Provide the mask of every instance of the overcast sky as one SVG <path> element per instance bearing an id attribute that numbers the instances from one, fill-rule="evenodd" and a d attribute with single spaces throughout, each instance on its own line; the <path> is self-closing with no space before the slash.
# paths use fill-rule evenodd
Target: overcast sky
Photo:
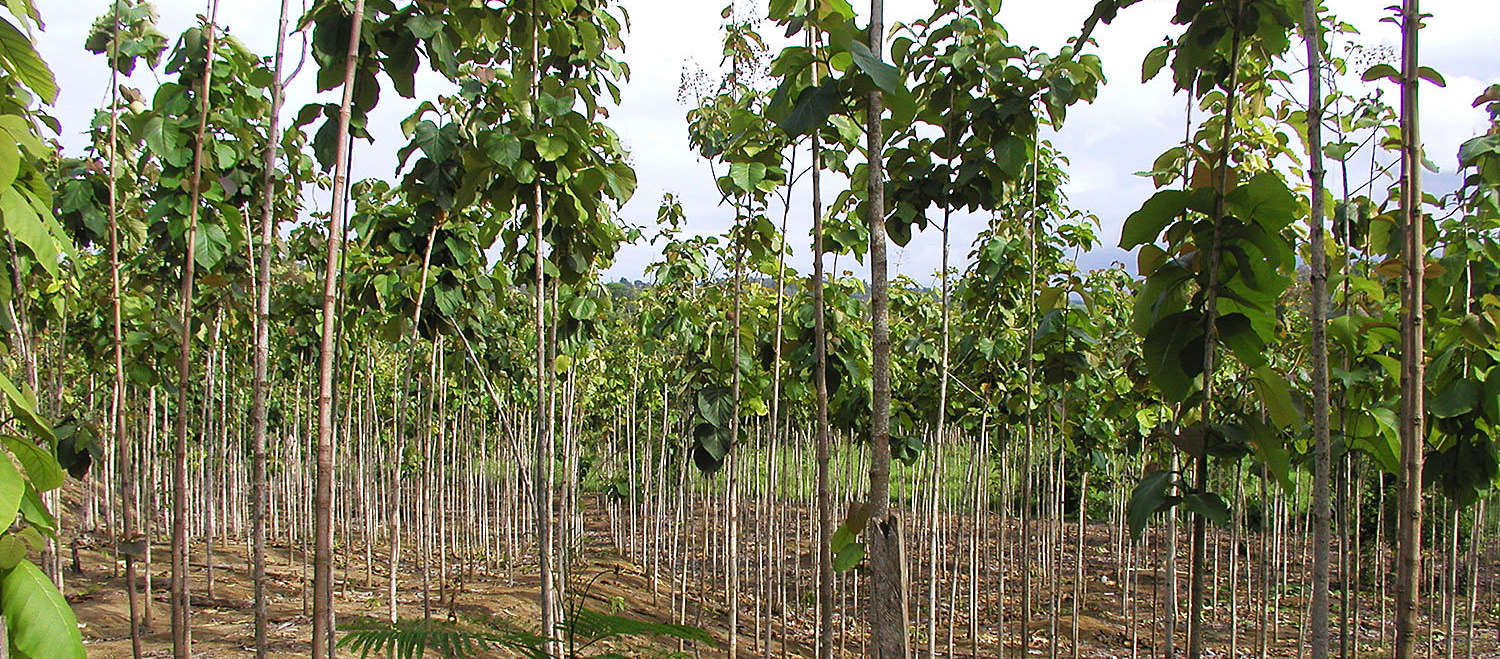
<path id="1" fill-rule="evenodd" d="M 1147 84 L 1139 83 L 1141 58 L 1173 30 L 1169 20 L 1175 2 L 1147 0 L 1095 32 L 1108 81 L 1093 104 L 1072 108 L 1062 132 L 1052 138 L 1071 161 L 1068 192 L 1074 207 L 1094 213 L 1102 220 L 1101 247 L 1079 258 L 1084 268 L 1104 267 L 1117 260 L 1133 266 L 1133 259 L 1115 246 L 1123 219 L 1154 191 L 1149 181 L 1133 175 L 1182 138 L 1184 98 L 1172 95 L 1166 74 Z M 639 176 L 639 189 L 624 210 L 626 222 L 649 226 L 664 193 L 674 193 L 684 202 L 690 231 L 722 234 L 733 217 L 729 209 L 721 206 L 706 164 L 695 156 L 686 141 L 685 108 L 675 100 L 680 74 L 685 63 L 712 70 L 718 65 L 720 12 L 726 0 L 623 0 L 633 20 L 624 56 L 634 70 L 620 106 L 612 110 L 609 124 L 621 134 Z M 1487 116 L 1469 104 L 1489 84 L 1500 82 L 1500 62 L 1491 33 L 1500 22 L 1500 3 L 1489 0 L 1427 0 L 1422 9 L 1433 15 L 1421 35 L 1422 63 L 1445 74 L 1447 88 L 1423 86 L 1422 134 L 1429 153 L 1443 171 L 1427 178 L 1428 186 L 1440 192 L 1454 188 L 1457 146 L 1487 126 Z M 108 10 L 110 0 L 71 0 L 40 3 L 47 29 L 39 36 L 40 50 L 55 72 L 62 90 L 55 112 L 63 124 L 62 143 L 70 153 L 80 153 L 91 112 L 108 101 L 108 74 L 102 58 L 81 48 L 92 19 Z M 1054 52 L 1077 31 L 1095 0 L 1010 1 L 999 16 L 1014 43 Z M 376 143 L 356 142 L 354 177 L 392 177 L 396 151 L 405 143 L 398 125 L 416 103 L 385 93 L 370 120 Z M 228 30 L 259 54 L 272 53 L 278 0 L 226 0 L 218 17 Z M 1362 32 L 1357 41 L 1367 46 L 1396 45 L 1397 26 L 1380 22 L 1388 3 L 1371 0 L 1326 0 L 1331 9 Z M 939 264 L 938 232 L 934 229 L 891 252 L 892 271 L 930 282 Z M 206 8 L 202 0 L 159 0 L 160 26 L 171 42 Z M 635 279 L 659 253 L 658 246 L 627 245 L 605 277 Z M 787 234 L 795 252 L 791 267 L 807 270 L 810 218 L 806 210 L 794 211 Z M 886 0 L 887 24 L 927 17 L 933 3 L 919 0 Z M 952 236 L 955 265 L 960 267 L 982 219 L 955 220 Z M 311 61 L 288 95 L 288 114 L 319 97 L 313 95 Z M 429 74 L 425 88 L 419 78 L 418 97 L 441 93 L 440 80 Z M 155 74 L 139 72 L 127 84 L 148 89 L 157 84 Z M 307 201 L 315 207 L 327 207 L 327 192 L 316 192 Z M 845 259 L 838 267 L 864 276 L 864 268 Z M 765 29 L 773 48 L 779 48 L 779 30 Z"/>

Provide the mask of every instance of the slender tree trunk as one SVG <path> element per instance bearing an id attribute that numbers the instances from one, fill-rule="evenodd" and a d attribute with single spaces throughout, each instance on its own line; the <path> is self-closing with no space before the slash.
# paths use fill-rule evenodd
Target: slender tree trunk
<path id="1" fill-rule="evenodd" d="M 1311 285 L 1311 319 L 1314 452 L 1313 510 L 1314 538 L 1312 569 L 1312 598 L 1310 615 L 1311 655 L 1314 659 L 1326 659 L 1329 648 L 1329 564 L 1331 539 L 1329 389 L 1328 356 L 1326 336 L 1327 314 L 1326 292 L 1328 271 L 1324 243 L 1324 171 L 1321 136 L 1322 113 L 1321 64 L 1322 41 L 1316 0 L 1303 0 L 1303 30 L 1307 48 L 1309 89 L 1306 116 L 1307 147 L 1309 153 Z"/>
<path id="2" fill-rule="evenodd" d="M 173 494 L 171 621 L 174 658 L 186 659 L 190 654 L 188 579 L 187 486 L 187 454 L 189 374 L 192 344 L 192 319 L 197 227 L 201 197 L 201 172 L 204 153 L 203 144 L 207 127 L 216 33 L 217 0 L 210 0 L 203 75 L 199 101 L 199 121 L 195 138 L 193 163 L 189 181 L 190 195 L 188 226 L 184 237 L 186 245 L 179 291 L 179 335 L 177 408 L 174 426 L 175 440 L 172 472 Z"/>
<path id="3" fill-rule="evenodd" d="M 338 122 L 333 188 L 327 239 L 327 256 L 324 276 L 321 337 L 319 357 L 318 422 L 314 502 L 315 508 L 315 527 L 312 655 L 317 659 L 333 655 L 332 560 L 332 508 L 334 419 L 332 403 L 334 382 L 333 363 L 337 337 L 336 304 L 346 205 L 349 166 L 351 108 L 364 14 L 364 0 L 355 0 L 347 53 Z"/>
<path id="4" fill-rule="evenodd" d="M 111 334 L 113 365 L 110 408 L 111 434 L 114 438 L 121 505 L 121 535 L 116 541 L 116 546 L 129 545 L 124 551 L 132 656 L 138 658 L 142 655 L 140 614 L 141 600 L 137 584 L 136 558 L 143 553 L 135 548 L 146 543 L 149 539 L 136 540 L 136 510 L 134 462 L 131 441 L 126 432 L 124 417 L 125 374 L 124 370 L 120 262 L 117 150 L 119 117 L 118 88 L 118 72 L 113 65 L 117 55 L 116 50 L 111 53 L 110 78 L 111 107 L 108 140 L 108 212 L 111 289 Z M 120 0 L 112 3 L 112 28 L 114 43 L 118 44 Z"/>
<path id="5" fill-rule="evenodd" d="M 1088 520 L 1088 486 L 1090 473 L 1087 463 L 1081 463 L 1082 479 L 1079 487 L 1078 522 L 1076 539 L 1075 568 L 1073 588 L 1072 621 L 1072 658 L 1077 659 L 1080 655 L 1080 619 L 1084 611 L 1084 603 L 1087 596 L 1086 585 L 1084 581 L 1085 567 L 1085 536 Z"/>
<path id="6" fill-rule="evenodd" d="M 1167 511 L 1165 564 L 1166 576 L 1164 607 L 1166 611 L 1164 630 L 1164 656 L 1170 658 L 1175 656 L 1178 617 L 1180 610 L 1179 602 L 1178 527 L 1178 512 L 1175 507 Z M 1183 146 L 1186 151 L 1192 140 L 1192 120 L 1195 101 L 1189 96 L 1186 103 L 1184 122 Z M 1187 191 L 1191 188 L 1190 167 L 1184 166 L 1182 174 L 1183 191 Z M 1171 469 L 1175 472 L 1181 469 L 1179 456 L 1175 453 L 1171 456 Z"/>
<path id="7" fill-rule="evenodd" d="M 267 652 L 267 604 L 265 584 L 267 427 L 267 410 L 269 342 L 270 270 L 276 226 L 275 203 L 275 171 L 279 141 L 279 115 L 283 100 L 284 86 L 282 76 L 288 9 L 286 0 L 282 0 L 278 21 L 277 44 L 274 56 L 268 136 L 264 165 L 263 194 L 260 233 L 261 250 L 255 276 L 254 343 L 251 421 L 252 427 L 251 504 L 251 565 L 254 594 L 254 642 L 257 659 L 264 659 Z"/>
<path id="8" fill-rule="evenodd" d="M 827 386 L 827 350 L 824 285 L 824 228 L 821 198 L 819 133 L 815 131 L 811 134 L 812 167 L 811 174 L 813 229 L 813 270 L 811 286 L 814 300 L 814 350 L 815 354 L 814 379 L 816 395 L 816 499 L 818 526 L 817 590 L 818 618 L 817 648 L 819 659 L 831 659 L 833 651 L 833 612 L 834 598 L 831 541 L 834 530 L 830 484 L 831 439 L 829 429 L 829 394 Z M 809 42 L 815 49 L 817 43 Z"/>
<path id="9" fill-rule="evenodd" d="M 548 402 L 549 379 L 546 322 L 546 282 L 544 277 L 542 199 L 541 185 L 533 184 L 529 201 L 533 233 L 535 312 L 535 353 L 537 421 L 534 467 L 534 478 L 542 634 L 548 640 L 548 649 L 554 654 L 561 650 L 561 645 L 553 640 L 560 618 L 553 563 L 554 551 L 553 489 L 550 476 L 553 460 L 551 411 Z M 543 16 L 537 1 L 533 0 L 532 7 L 529 62 L 530 68 L 530 93 L 533 99 L 540 91 L 538 24 Z"/>
<path id="10" fill-rule="evenodd" d="M 941 328 L 940 333 L 940 375 L 936 429 L 934 448 L 947 440 L 946 427 L 946 414 L 950 350 L 949 263 L 949 236 L 951 211 L 945 207 L 943 224 L 941 228 L 940 297 Z M 931 500 L 928 510 L 929 517 L 928 542 L 929 550 L 927 576 L 928 613 L 927 656 L 936 657 L 937 618 L 938 508 L 940 486 L 939 475 L 941 464 L 940 454 L 934 449 L 930 474 Z M 973 512 L 976 521 L 984 518 L 977 507 Z M 971 638 L 971 642 L 977 648 L 978 638 Z"/>
<path id="11" fill-rule="evenodd" d="M 1404 0 L 1402 4 L 1402 69 L 1400 112 L 1402 145 L 1401 164 L 1402 175 L 1401 202 L 1404 230 L 1404 287 L 1402 323 L 1402 398 L 1400 434 L 1402 448 L 1396 567 L 1396 637 L 1395 656 L 1404 659 L 1412 657 L 1417 635 L 1417 612 L 1420 595 L 1423 448 L 1425 436 L 1424 409 L 1424 322 L 1423 317 L 1425 249 L 1421 195 L 1422 191 L 1418 110 L 1418 33 L 1420 14 L 1417 0 Z"/>
<path id="12" fill-rule="evenodd" d="M 402 421 L 407 393 L 407 384 L 400 379 L 406 368 L 403 364 L 392 370 L 392 433 L 389 465 L 390 473 L 387 488 L 387 517 L 389 550 L 387 594 L 388 618 L 393 625 L 398 619 L 398 582 L 401 548 L 402 509 L 401 504 L 401 475 L 404 450 L 402 435 L 404 431 Z M 408 358 L 404 363 L 411 363 Z"/>
<path id="13" fill-rule="evenodd" d="M 1204 293 L 1204 340 L 1202 378 L 1202 399 L 1200 421 L 1206 431 L 1211 416 L 1217 329 L 1217 291 L 1219 284 L 1219 255 L 1226 196 L 1230 180 L 1229 168 L 1230 146 L 1237 95 L 1242 29 L 1238 24 L 1243 15 L 1243 0 L 1239 1 L 1232 40 L 1230 62 L 1231 71 L 1226 89 L 1226 98 L 1214 198 L 1214 208 L 1210 247 L 1206 256 L 1207 283 Z M 1200 659 L 1203 651 L 1203 590 L 1206 568 L 1206 516 L 1195 512 L 1193 519 L 1187 650 L 1189 659 Z M 1208 451 L 1202 449 L 1196 457 L 1196 489 L 1201 492 L 1207 491 L 1209 462 Z"/>
<path id="14" fill-rule="evenodd" d="M 739 362 L 741 343 L 742 281 L 744 256 L 741 244 L 741 208 L 736 204 L 734 225 L 730 232 L 734 262 L 732 305 L 733 318 L 731 324 L 732 337 L 731 416 L 730 422 L 731 438 L 726 473 L 725 557 L 726 579 L 725 603 L 728 615 L 729 639 L 729 657 L 737 657 L 739 652 L 739 536 L 738 475 L 739 461 L 741 376 Z"/>
<path id="15" fill-rule="evenodd" d="M 1180 606 L 1178 597 L 1179 587 L 1178 574 L 1179 570 L 1178 555 L 1178 510 L 1174 507 L 1166 512 L 1164 551 L 1164 567 L 1165 575 L 1163 592 L 1164 626 L 1163 633 L 1164 649 L 1163 656 L 1170 658 L 1175 657 L 1175 644 L 1178 636 L 1177 625 Z M 1180 457 L 1174 452 L 1171 458 L 1172 471 L 1180 470 Z"/>
<path id="16" fill-rule="evenodd" d="M 887 270 L 883 156 L 884 140 L 882 123 L 883 97 L 878 87 L 867 95 L 868 214 L 871 288 L 872 398 L 869 525 L 867 530 L 870 550 L 871 584 L 868 603 L 871 628 L 870 654 L 881 659 L 904 659 L 908 654 L 908 615 L 906 601 L 905 562 L 903 557 L 899 517 L 889 513 L 891 452 L 890 407 L 891 403 L 889 313 Z M 883 0 L 871 0 L 870 49 L 878 57 L 883 57 L 884 45 Z"/>

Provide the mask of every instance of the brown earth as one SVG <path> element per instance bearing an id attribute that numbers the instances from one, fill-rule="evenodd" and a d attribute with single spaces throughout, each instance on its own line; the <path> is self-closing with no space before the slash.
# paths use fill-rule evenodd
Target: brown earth
<path id="1" fill-rule="evenodd" d="M 203 543 L 192 545 L 193 657 L 240 657 L 252 654 L 252 597 L 244 543 L 219 544 L 215 549 L 213 595 L 208 596 Z M 79 538 L 81 573 L 65 572 L 66 593 L 80 621 L 89 657 L 130 657 L 129 617 L 122 573 L 102 550 L 109 544 L 86 534 Z M 588 580 L 588 607 L 642 620 L 673 622 L 667 595 L 654 596 L 651 581 L 642 569 L 621 558 L 609 544 L 607 516 L 591 504 L 587 549 L 574 581 Z M 1121 614 L 1110 530 L 1101 523 L 1088 528 L 1085 612 L 1080 621 L 1080 657 L 1132 657 L 1129 621 Z M 299 547 L 273 546 L 268 554 L 270 647 L 272 657 L 307 657 L 310 647 L 310 569 L 305 571 Z M 538 618 L 536 577 L 522 565 L 514 574 L 477 569 L 464 576 L 452 604 L 459 617 L 497 617 L 525 624 Z M 335 607 L 340 620 L 361 616 L 383 617 L 386 611 L 386 567 L 378 547 L 368 586 L 362 546 L 337 552 Z M 158 543 L 153 550 L 152 628 L 142 637 L 145 657 L 170 657 L 168 547 Z M 749 612 L 741 613 L 745 656 L 809 656 L 814 620 L 799 606 L 789 617 L 790 639 L 773 641 L 770 654 L 755 646 Z M 1279 602 L 1280 637 L 1269 654 L 1273 656 L 1299 656 L 1298 633 L 1303 608 L 1300 599 L 1288 595 Z M 1158 587 L 1155 570 L 1141 573 L 1136 584 L 1142 621 L 1135 629 L 1141 657 L 1151 656 L 1150 646 L 1159 639 L 1159 629 L 1145 623 Z M 399 611 L 402 618 L 421 618 L 424 609 L 421 576 L 414 561 L 405 560 L 400 583 Z M 1047 597 L 1038 594 L 1025 655 L 1049 656 L 1053 626 L 1046 613 Z M 1256 618 L 1260 604 L 1241 593 L 1239 656 L 1256 656 Z M 1207 657 L 1227 657 L 1227 594 L 1211 615 Z M 1494 617 L 1481 610 L 1476 626 L 1475 656 L 1500 656 Z M 1057 629 L 1058 656 L 1071 656 L 1071 587 L 1065 577 Z M 671 656 L 679 647 L 676 640 L 648 640 L 631 647 L 616 642 L 607 649 L 631 656 Z M 1020 608 L 1017 575 L 1010 575 L 1004 605 L 1008 615 L 1007 654 L 1021 651 L 1013 616 Z M 688 616 L 723 642 L 728 637 L 722 608 L 710 601 L 699 618 L 695 605 Z M 1388 656 L 1369 612 L 1359 633 L 1359 656 Z M 863 630 L 852 620 L 843 644 L 847 656 L 859 656 Z M 977 656 L 965 637 L 956 641 L 953 656 Z M 446 618 L 450 602 L 439 602 L 433 592 L 433 617 Z M 697 649 L 697 656 L 724 656 L 723 646 Z M 1463 655 L 1463 619 L 1460 615 L 1457 655 Z M 745 591 L 755 588 L 754 570 L 745 575 Z M 940 657 L 946 648 L 945 631 L 938 642 Z M 967 637 L 966 623 L 959 622 L 958 636 Z M 918 638 L 912 645 L 919 652 L 926 644 Z M 1186 563 L 1180 576 L 1186 592 Z M 984 651 L 993 653 L 991 634 Z"/>

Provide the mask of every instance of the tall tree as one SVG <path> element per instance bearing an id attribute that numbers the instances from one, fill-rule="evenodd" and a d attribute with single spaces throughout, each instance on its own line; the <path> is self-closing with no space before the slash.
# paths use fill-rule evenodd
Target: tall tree
<path id="1" fill-rule="evenodd" d="M 1305 114 L 1310 186 L 1309 223 L 1312 366 L 1313 420 L 1314 444 L 1312 597 L 1310 614 L 1311 654 L 1314 659 L 1325 659 L 1329 649 L 1329 565 L 1332 525 L 1330 472 L 1329 369 L 1327 331 L 1327 290 L 1328 269 L 1324 240 L 1324 169 L 1321 132 L 1323 119 L 1322 80 L 1322 38 L 1316 0 L 1303 0 L 1302 28 L 1307 51 L 1308 83 L 1308 102 Z"/>
<path id="2" fill-rule="evenodd" d="M 67 233 L 53 212 L 53 190 L 45 173 L 57 161 L 55 149 L 42 141 L 42 126 L 57 126 L 44 112 L 57 101 L 58 88 L 54 75 L 32 43 L 32 34 L 43 26 L 33 2 L 7 3 L 0 31 L 4 41 L 0 70 L 0 104 L 5 105 L 7 136 L 0 148 L 0 222 L 4 227 L 4 246 L 8 251 L 8 286 L 0 285 L 0 303 L 11 316 L 14 344 L 0 337 L 0 353 L 18 352 L 29 381 L 18 385 L 5 372 L 0 372 L 0 387 L 8 401 L 8 435 L 3 443 L 8 450 L 0 459 L 0 492 L 4 492 L 4 518 L 0 523 L 0 544 L 14 549 L 0 565 L 0 602 L 6 614 L 0 617 L 0 653 L 38 657 L 83 658 L 84 652 L 78 623 L 59 589 L 39 567 L 26 558 L 26 548 L 45 544 L 34 533 L 39 529 L 49 532 L 56 524 L 44 505 L 20 505 L 23 495 L 35 503 L 37 493 L 51 492 L 62 485 L 64 476 L 57 454 L 60 434 L 39 411 L 28 337 L 16 321 L 28 292 L 16 283 L 36 273 L 48 285 L 63 282 L 61 267 L 79 261 Z M 66 293 L 45 301 L 67 304 Z"/>
<path id="3" fill-rule="evenodd" d="M 1265 156 L 1285 152 L 1285 147 L 1236 128 L 1241 124 L 1253 124 L 1264 106 L 1270 65 L 1289 45 L 1286 32 L 1297 22 L 1285 4 L 1267 0 L 1218 0 L 1180 7 L 1172 22 L 1188 26 L 1181 38 L 1152 50 L 1143 64 L 1143 78 L 1152 78 L 1170 61 L 1175 86 L 1218 110 L 1199 131 L 1204 143 L 1175 157 L 1194 170 L 1191 191 L 1161 190 L 1125 221 L 1121 247 L 1143 246 L 1141 271 L 1148 278 L 1141 288 L 1133 327 L 1142 337 L 1148 372 L 1169 402 L 1180 403 L 1176 443 L 1194 459 L 1194 482 L 1167 470 L 1148 473 L 1135 488 L 1128 517 L 1132 533 L 1138 536 L 1150 514 L 1181 503 L 1193 513 L 1187 651 L 1190 658 L 1202 657 L 1204 641 L 1203 615 L 1208 519 L 1227 520 L 1227 504 L 1208 488 L 1210 447 L 1226 442 L 1225 430 L 1235 411 L 1216 397 L 1216 369 L 1221 349 L 1252 370 L 1256 389 L 1279 427 L 1296 424 L 1298 413 L 1286 395 L 1286 378 L 1268 365 L 1264 347 L 1275 337 L 1277 300 L 1291 279 L 1281 274 L 1294 268 L 1295 259 L 1284 232 L 1296 204 L 1282 179 L 1263 164 Z M 1084 40 L 1098 21 L 1112 19 L 1119 8 L 1136 0 L 1101 1 L 1085 26 Z M 1166 236 L 1167 250 L 1151 244 L 1159 234 Z M 1176 177 L 1155 174 L 1158 186 Z M 1167 487 L 1179 490 L 1177 497 L 1164 497 Z M 1221 312 L 1220 301 L 1228 299 L 1228 313 Z"/>
<path id="4" fill-rule="evenodd" d="M 871 341 L 872 345 L 871 455 L 869 500 L 871 577 L 868 605 L 872 635 L 870 648 L 873 656 L 884 658 L 905 658 L 908 654 L 908 613 L 906 603 L 905 563 L 898 516 L 890 514 L 891 404 L 889 305 L 883 162 L 884 156 L 883 118 L 884 102 L 882 90 L 874 86 L 866 95 L 866 127 L 867 183 L 866 220 L 869 232 Z M 870 0 L 869 50 L 878 60 L 884 52 L 884 0 Z"/>
<path id="5" fill-rule="evenodd" d="M 542 184 L 539 180 L 529 189 L 528 210 L 532 224 L 533 261 L 536 412 L 535 447 L 533 470 L 537 546 L 540 583 L 539 592 L 543 635 L 551 639 L 560 620 L 560 596 L 554 564 L 555 554 L 553 487 L 550 473 L 553 462 L 552 418 L 548 400 L 550 371 L 547 346 L 545 262 L 542 255 L 544 240 Z M 531 3 L 528 79 L 529 98 L 535 99 L 540 89 L 539 25 L 544 15 L 537 0 Z M 533 130 L 540 131 L 540 115 L 533 118 Z M 549 651 L 561 648 L 555 641 L 549 640 Z"/>
<path id="6" fill-rule="evenodd" d="M 250 413 L 252 426 L 250 487 L 251 491 L 251 573 L 254 595 L 254 642 L 257 659 L 263 659 L 267 652 L 267 612 L 265 554 L 266 542 L 267 468 L 267 410 L 269 346 L 270 275 L 276 224 L 276 165 L 280 138 L 279 121 L 285 86 L 282 76 L 288 17 L 288 0 L 282 0 L 279 12 L 275 53 L 273 59 L 270 112 L 263 168 L 263 193 L 259 231 L 261 252 L 255 265 L 254 284 L 255 300 L 253 313 L 252 404 Z"/>
<path id="7" fill-rule="evenodd" d="M 830 480 L 831 440 L 829 428 L 829 394 L 827 380 L 828 365 L 824 289 L 824 227 L 821 194 L 821 158 L 818 132 L 814 131 L 810 136 L 812 160 L 811 178 L 813 227 L 813 269 L 811 286 L 813 298 L 814 346 L 815 361 L 813 374 L 816 396 L 815 429 L 816 497 L 818 528 L 818 640 L 817 644 L 819 659 L 830 659 L 832 655 L 833 631 L 833 559 L 831 541 L 834 531 Z M 816 35 L 810 33 L 811 48 L 816 48 Z"/>
<path id="8" fill-rule="evenodd" d="M 106 151 L 108 160 L 107 205 L 111 292 L 111 349 L 113 360 L 110 406 L 111 436 L 114 440 L 118 467 L 122 536 L 128 542 L 133 542 L 136 531 L 137 514 L 131 443 L 126 433 L 122 407 L 125 384 L 124 349 L 121 294 L 118 185 L 119 97 L 121 10 L 122 0 L 112 2 L 110 17 L 110 112 Z M 141 657 L 140 600 L 137 582 L 136 552 L 128 551 L 124 555 L 130 625 L 132 657 Z"/>
<path id="9" fill-rule="evenodd" d="M 337 297 L 348 188 L 351 108 L 355 90 L 355 79 L 360 50 L 360 37 L 364 21 L 365 0 L 355 0 L 350 21 L 349 37 L 338 117 L 332 196 L 326 241 L 326 259 L 323 281 L 321 335 L 319 354 L 319 378 L 317 407 L 318 427 L 316 440 L 313 625 L 312 656 L 319 659 L 333 655 L 332 552 L 332 497 L 335 420 L 333 416 L 334 360 L 337 343 Z"/>
<path id="10" fill-rule="evenodd" d="M 199 103 L 199 119 L 195 137 L 191 171 L 188 183 L 190 192 L 187 228 L 184 237 L 186 247 L 179 288 L 179 349 L 177 361 L 178 385 L 172 472 L 173 514 L 171 545 L 172 555 L 171 566 L 172 580 L 170 597 L 173 652 L 175 659 L 187 659 L 190 654 L 189 601 L 188 594 L 188 514 L 187 487 L 188 419 L 191 413 L 188 394 L 192 344 L 194 275 L 197 256 L 196 250 L 205 140 L 210 108 L 209 97 L 212 82 L 218 0 L 210 0 L 206 28 L 204 56 Z"/>
<path id="11" fill-rule="evenodd" d="M 1396 577 L 1396 656 L 1402 659 L 1412 656 L 1416 639 L 1420 581 L 1422 506 L 1422 478 L 1425 437 L 1424 389 L 1424 352 L 1425 346 L 1423 313 L 1425 264 L 1424 219 L 1422 212 L 1422 191 L 1418 101 L 1419 78 L 1418 33 L 1422 21 L 1417 0 L 1403 0 L 1400 8 L 1401 46 L 1400 94 L 1401 181 L 1400 194 L 1404 268 L 1401 325 L 1403 344 L 1401 354 L 1401 416 L 1400 420 L 1401 470 L 1397 536 Z"/>

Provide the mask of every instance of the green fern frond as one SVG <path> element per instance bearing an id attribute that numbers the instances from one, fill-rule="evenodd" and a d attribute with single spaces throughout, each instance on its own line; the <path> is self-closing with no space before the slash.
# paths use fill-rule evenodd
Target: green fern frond
<path id="1" fill-rule="evenodd" d="M 639 620 L 580 607 L 572 611 L 571 619 L 566 621 L 575 637 L 596 641 L 625 636 L 646 636 L 667 637 L 699 642 L 714 645 L 715 641 L 709 633 L 702 629 L 693 626 L 663 623 Z"/>
<path id="2" fill-rule="evenodd" d="M 371 655 L 395 657 L 399 659 L 423 659 L 429 652 L 446 659 L 463 659 L 494 650 L 507 649 L 533 659 L 547 659 L 543 641 L 535 635 L 522 631 L 435 620 L 401 620 L 395 623 L 371 618 L 359 618 L 345 622 L 341 628 L 347 632 L 338 642 L 338 647 L 358 653 L 362 659 Z"/>

